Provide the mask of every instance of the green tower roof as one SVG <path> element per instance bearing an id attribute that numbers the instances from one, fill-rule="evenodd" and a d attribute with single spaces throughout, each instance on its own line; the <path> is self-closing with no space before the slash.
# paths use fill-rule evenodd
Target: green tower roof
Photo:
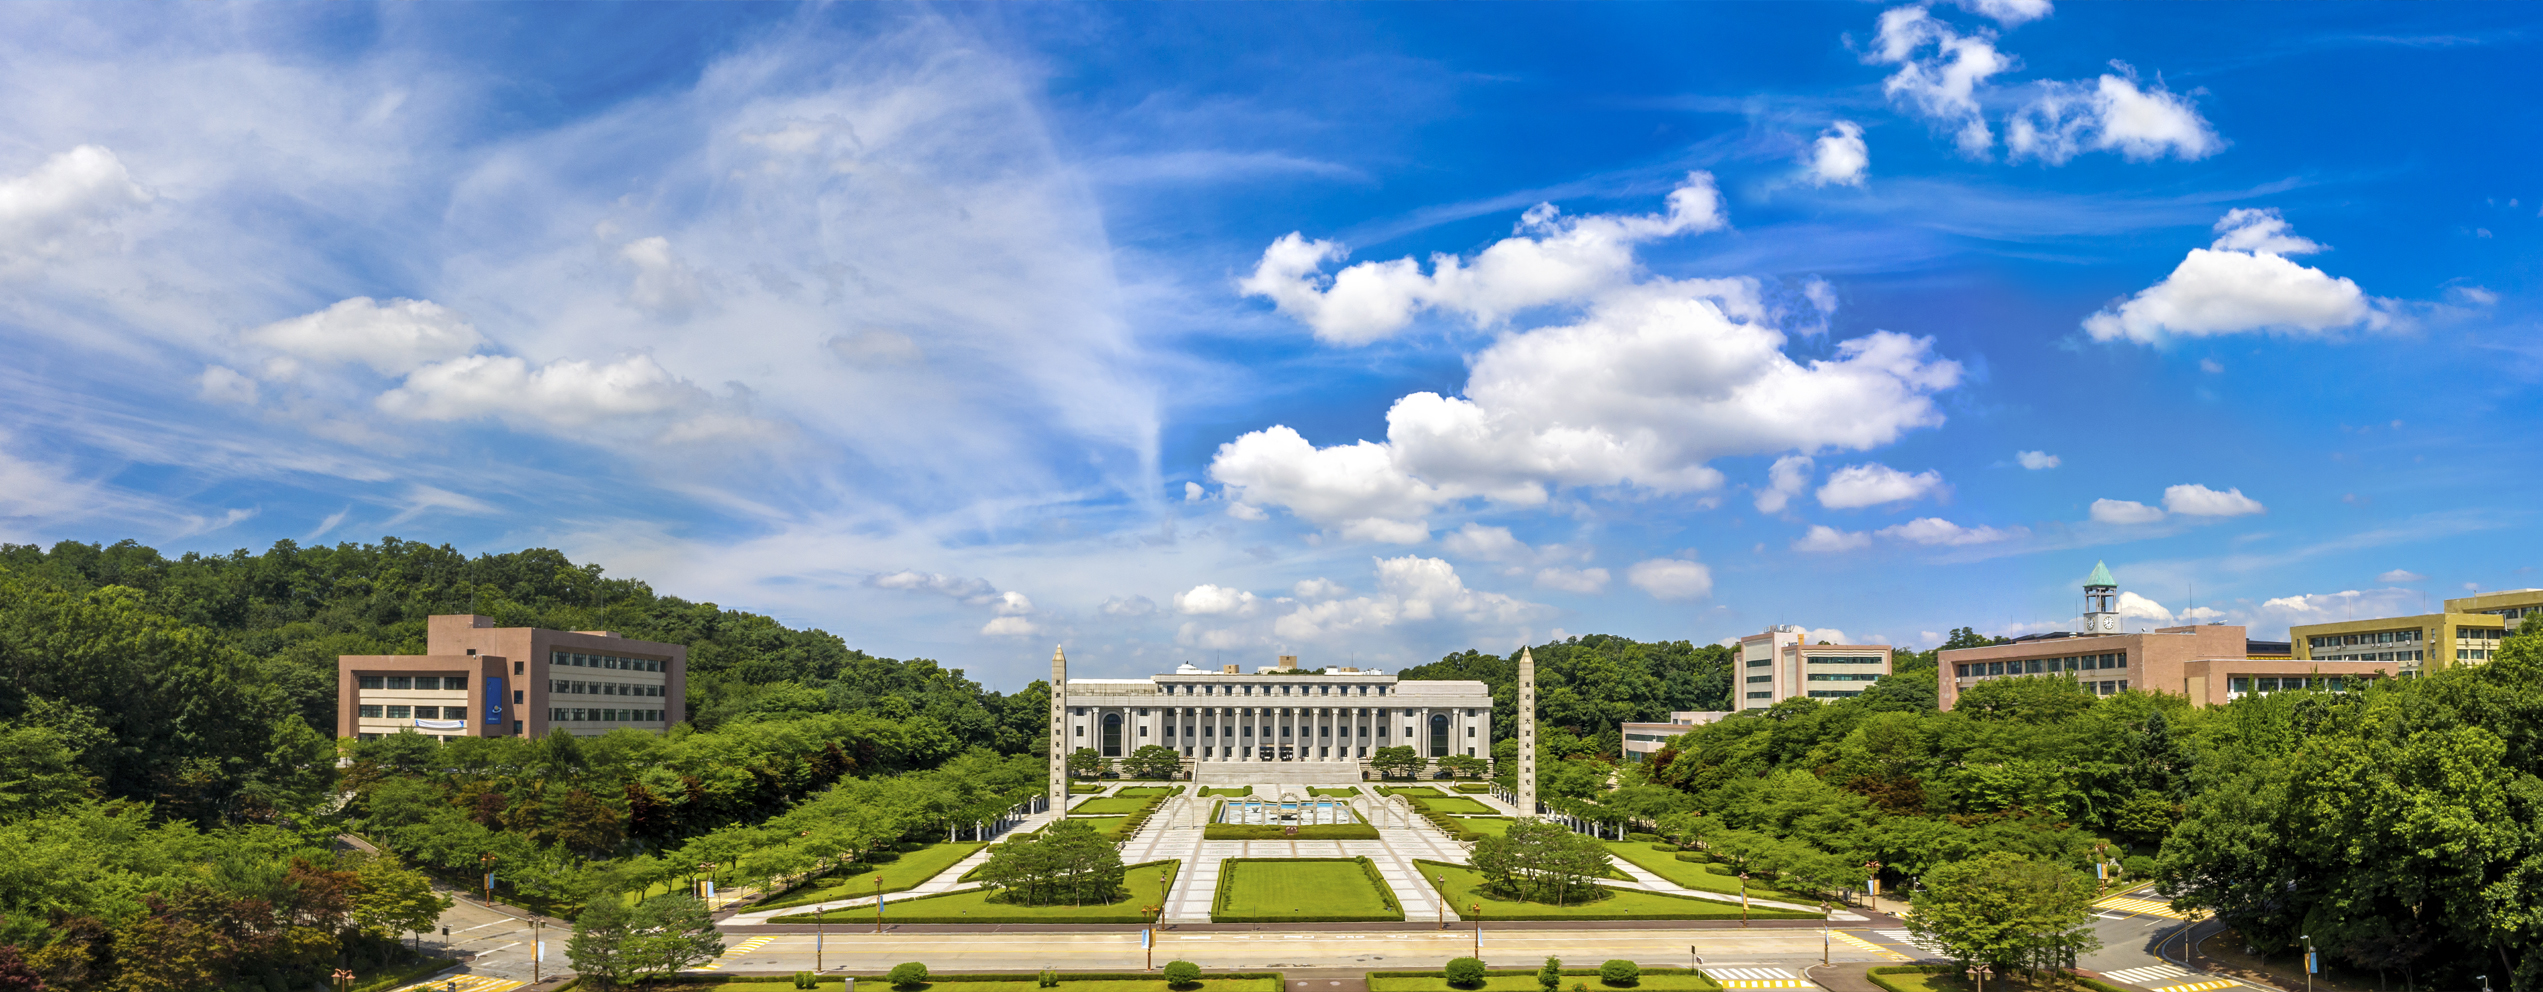
<path id="1" fill-rule="evenodd" d="M 2096 567 L 2086 581 L 2085 586 L 2090 587 L 2103 586 L 2116 587 L 2115 579 L 2104 563 L 2097 561 Z"/>

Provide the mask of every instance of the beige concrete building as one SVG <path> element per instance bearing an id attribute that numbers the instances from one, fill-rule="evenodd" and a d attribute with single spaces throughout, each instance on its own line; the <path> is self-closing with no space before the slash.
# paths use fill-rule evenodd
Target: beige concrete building
<path id="1" fill-rule="evenodd" d="M 1456 754 L 1490 758 L 1492 697 L 1482 681 L 1402 680 L 1382 672 L 1330 669 L 1314 674 L 1275 674 L 1297 671 L 1294 659 L 1254 675 L 1238 674 L 1233 665 L 1212 673 L 1187 664 L 1174 672 L 1136 679 L 1064 678 L 1064 710 L 1057 720 L 1063 754 L 1089 747 L 1113 763 L 1152 743 L 1176 749 L 1195 780 L 1207 784 L 1350 784 L 1366 779 L 1370 755 L 1379 747 L 1411 746 L 1429 760 Z"/>
<path id="2" fill-rule="evenodd" d="M 471 615 L 431 616 L 424 655 L 339 656 L 339 734 L 364 740 L 408 730 L 434 737 L 543 735 L 555 727 L 586 737 L 625 727 L 659 732 L 685 719 L 686 647 L 679 645 L 630 640 L 606 631 L 567 632 L 534 628 L 496 628 L 491 618 Z"/>
<path id="3" fill-rule="evenodd" d="M 1989 679 L 2041 675 L 2065 675 L 2105 696 L 2136 689 L 2182 695 L 2198 706 L 2219 704 L 2246 693 L 2310 688 L 2339 690 L 2359 680 L 2398 675 L 2401 663 L 2389 658 L 2312 658 L 2292 656 L 2287 642 L 2249 640 L 2244 627 L 2227 625 L 2178 626 L 2124 634 L 2116 610 L 2117 586 L 2106 567 L 2098 564 L 2086 587 L 2085 631 L 2037 634 L 2007 644 L 1942 651 L 1939 655 L 1939 707 L 1951 710 L 1968 687 Z"/>
<path id="4" fill-rule="evenodd" d="M 1650 755 L 1659 752 L 1668 741 L 1698 726 L 1710 724 L 1731 714 L 1727 711 L 1673 711 L 1668 722 L 1628 722 L 1620 725 L 1620 746 L 1622 760 L 1628 763 L 1639 763 L 1649 760 Z"/>
<path id="5" fill-rule="evenodd" d="M 2543 613 L 2543 589 L 2529 589 L 2485 593 L 2445 601 L 2446 612 L 2456 614 L 2482 614 L 2496 616 L 2506 621 L 2506 629 L 2515 630 L 2525 617 Z"/>
<path id="6" fill-rule="evenodd" d="M 1782 700 L 1799 696 L 1829 701 L 1856 696 L 1891 671 L 1892 649 L 1887 645 L 1861 645 L 1807 644 L 1803 629 L 1794 625 L 1779 625 L 1762 633 L 1738 639 L 1738 660 L 1733 675 L 1733 710 L 1765 709 Z"/>

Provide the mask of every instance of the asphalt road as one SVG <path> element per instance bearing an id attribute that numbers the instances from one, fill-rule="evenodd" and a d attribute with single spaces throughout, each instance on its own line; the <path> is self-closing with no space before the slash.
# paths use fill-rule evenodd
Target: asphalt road
<path id="1" fill-rule="evenodd" d="M 1030 971 L 1051 967 L 1066 971 L 1142 970 L 1150 960 L 1138 932 L 870 933 L 833 932 L 820 937 L 822 971 L 876 972 L 905 961 L 921 961 L 937 972 Z M 1481 957 L 1494 967 L 1535 966 L 1551 955 L 1585 966 L 1620 957 L 1650 967 L 1685 967 L 1696 963 L 1691 944 L 1707 968 L 1748 966 L 1783 967 L 1796 971 L 1821 961 L 1823 938 L 1819 929 L 1717 930 L 1646 929 L 1486 930 Z M 1158 932 L 1153 961 L 1190 960 L 1209 970 L 1367 970 L 1437 968 L 1449 959 L 1475 954 L 1476 931 L 1470 927 L 1450 930 L 1189 932 Z M 815 935 L 808 933 L 730 934 L 718 970 L 730 973 L 786 972 L 814 969 Z M 1896 962 L 1919 952 L 1867 930 L 1827 939 L 1831 960 Z"/>
<path id="2" fill-rule="evenodd" d="M 532 979 L 532 931 L 524 918 L 460 898 L 441 918 L 438 926 L 449 930 L 446 942 L 439 929 L 421 941 L 427 949 L 441 944 L 463 954 L 475 954 L 465 973 L 526 981 Z M 572 932 L 569 928 L 552 923 L 540 931 L 539 938 L 547 943 L 547 962 L 538 969 L 542 978 L 565 969 L 563 949 Z"/>

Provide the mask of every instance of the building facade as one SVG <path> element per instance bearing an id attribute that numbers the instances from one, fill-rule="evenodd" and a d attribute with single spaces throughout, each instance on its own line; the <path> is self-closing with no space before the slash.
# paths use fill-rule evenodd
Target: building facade
<path id="1" fill-rule="evenodd" d="M 429 617 L 424 655 L 339 656 L 339 735 L 367 740 L 407 730 L 435 737 L 543 735 L 556 728 L 581 736 L 594 736 L 623 727 L 660 732 L 685 719 L 686 647 L 626 639 L 605 631 L 568 632 L 533 628 L 497 628 L 488 616 L 446 615 Z"/>
<path id="2" fill-rule="evenodd" d="M 2506 628 L 2515 631 L 2524 618 L 2543 613 L 2543 589 L 2521 589 L 2478 594 L 2474 596 L 2445 600 L 2445 610 L 2451 614 L 2481 614 L 2495 616 L 2507 621 Z"/>
<path id="3" fill-rule="evenodd" d="M 1828 701 L 1856 696 L 1892 670 L 1892 649 L 1887 645 L 1808 645 L 1802 627 L 1780 624 L 1762 633 L 1739 638 L 1733 690 L 1735 710 L 1765 709 L 1786 698 L 1801 696 Z"/>
<path id="4" fill-rule="evenodd" d="M 1060 693 L 1065 702 L 1055 723 L 1062 753 L 1090 747 L 1109 762 L 1117 762 L 1146 745 L 1174 748 L 1197 781 L 1222 784 L 1321 783 L 1345 784 L 1366 779 L 1371 755 L 1380 747 L 1411 746 L 1427 760 L 1456 755 L 1490 758 L 1492 698 L 1482 681 L 1400 680 L 1392 675 L 1339 669 L 1306 674 L 1238 673 L 1231 669 L 1211 673 L 1186 664 L 1175 672 L 1137 679 L 1064 679 Z"/>
<path id="5" fill-rule="evenodd" d="M 2249 640 L 2242 625 L 2179 626 L 2124 633 L 2115 607 L 2117 586 L 2106 567 L 2099 564 L 2085 586 L 2087 608 L 2079 631 L 2031 635 L 2007 644 L 1947 650 L 1938 653 L 1939 706 L 1950 711 L 1969 687 L 1989 679 L 2062 674 L 2105 696 L 2136 689 L 2179 694 L 2198 706 L 2221 704 L 2246 693 L 2304 689 L 2345 689 L 2359 680 L 2393 676 L 2401 670 L 2393 659 L 2331 659 L 2291 657 L 2285 642 Z"/>
<path id="6" fill-rule="evenodd" d="M 1668 722 L 1629 722 L 1620 724 L 1620 745 L 1622 760 L 1628 763 L 1644 762 L 1664 747 L 1668 741 L 1698 726 L 1710 724 L 1730 715 L 1729 711 L 1673 711 Z"/>

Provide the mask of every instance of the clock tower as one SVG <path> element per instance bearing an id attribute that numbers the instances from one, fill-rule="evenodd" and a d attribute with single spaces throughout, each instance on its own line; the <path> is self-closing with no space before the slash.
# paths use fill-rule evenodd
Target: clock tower
<path id="1" fill-rule="evenodd" d="M 2121 632 L 2120 619 L 2116 611 L 2118 595 L 2114 577 L 2103 562 L 2097 562 L 2096 567 L 2084 584 L 2083 634 L 2090 635 L 2116 634 Z"/>

